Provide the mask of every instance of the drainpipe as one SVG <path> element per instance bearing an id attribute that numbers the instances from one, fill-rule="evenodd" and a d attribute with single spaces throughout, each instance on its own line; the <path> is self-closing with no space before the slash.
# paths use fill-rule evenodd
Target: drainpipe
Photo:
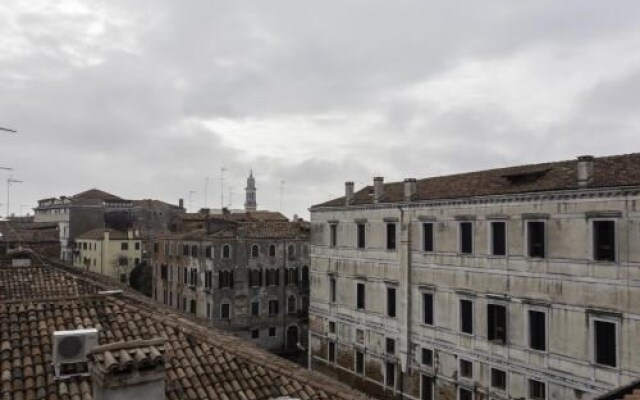
<path id="1" fill-rule="evenodd" d="M 400 388 L 403 388 L 403 380 L 404 374 L 408 373 L 411 356 L 410 335 L 411 297 L 411 273 L 410 269 L 411 263 L 411 216 L 402 206 L 398 206 L 400 213 L 400 244 L 399 248 L 400 254 L 400 280 L 399 284 L 400 292 L 400 311 L 399 315 L 400 331 L 404 333 L 400 338 Z"/>

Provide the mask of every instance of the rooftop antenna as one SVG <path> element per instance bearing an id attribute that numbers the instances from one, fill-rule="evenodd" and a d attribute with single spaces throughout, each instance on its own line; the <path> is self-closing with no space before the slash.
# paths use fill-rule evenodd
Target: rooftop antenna
<path id="1" fill-rule="evenodd" d="M 220 193 L 221 197 L 220 204 L 220 211 L 221 213 L 224 207 L 224 173 L 226 169 L 223 165 L 220 169 L 220 177 L 221 175 L 220 182 Z"/>
<path id="2" fill-rule="evenodd" d="M 233 195 L 233 193 L 234 191 L 232 186 L 229 186 L 228 189 L 229 193 L 229 197 L 228 208 L 231 209 L 232 209 Z"/>
<path id="3" fill-rule="evenodd" d="M 11 184 L 16 183 L 23 183 L 23 181 L 12 178 L 14 177 L 9 177 L 7 180 L 7 193 L 6 212 L 6 217 L 9 217 L 10 213 L 10 188 Z"/>
<path id="4" fill-rule="evenodd" d="M 283 208 L 283 197 L 285 181 L 283 180 L 281 180 L 280 183 L 280 212 L 282 212 Z"/>
<path id="5" fill-rule="evenodd" d="M 206 209 L 208 205 L 207 203 L 208 185 L 209 181 L 209 177 L 208 175 L 205 179 L 204 196 L 204 208 Z"/>

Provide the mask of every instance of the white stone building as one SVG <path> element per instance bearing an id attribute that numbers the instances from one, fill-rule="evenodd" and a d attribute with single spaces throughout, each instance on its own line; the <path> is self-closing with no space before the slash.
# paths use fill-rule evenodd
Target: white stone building
<path id="1" fill-rule="evenodd" d="M 374 178 L 374 184 L 354 193 L 352 182 L 347 182 L 345 196 L 311 208 L 312 238 L 311 255 L 310 365 L 378 397 L 403 396 L 408 399 L 589 399 L 640 377 L 640 253 L 640 153 L 603 158 L 581 157 L 576 160 L 508 168 L 385 184 L 381 178 Z"/>

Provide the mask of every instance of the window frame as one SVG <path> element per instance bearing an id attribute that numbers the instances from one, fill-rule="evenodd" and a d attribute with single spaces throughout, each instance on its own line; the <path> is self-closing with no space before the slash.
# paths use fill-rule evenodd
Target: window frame
<path id="1" fill-rule="evenodd" d="M 619 263 L 619 247 L 618 222 L 618 218 L 606 217 L 600 217 L 596 218 L 589 218 L 590 240 L 590 250 L 591 260 L 596 263 L 613 264 Z M 596 233 L 595 224 L 598 222 L 613 222 L 613 248 L 613 260 L 603 259 L 599 259 L 596 257 L 597 253 L 596 238 Z"/>
<path id="2" fill-rule="evenodd" d="M 458 377 L 461 379 L 466 379 L 472 381 L 474 378 L 475 373 L 474 372 L 474 362 L 471 360 L 463 358 L 459 358 L 458 363 Z M 464 369 L 462 366 L 463 363 L 469 363 L 470 365 L 470 372 L 471 372 L 470 376 L 463 375 L 462 372 Z"/>
<path id="3" fill-rule="evenodd" d="M 397 298 L 398 300 L 397 291 L 397 286 L 393 285 L 387 285 L 385 293 L 386 307 L 386 317 L 396 319 L 397 317 Z M 390 300 L 390 291 L 393 291 L 393 307 L 391 307 Z"/>
<path id="4" fill-rule="evenodd" d="M 356 310 L 362 310 L 362 311 L 366 310 L 366 282 L 362 281 L 357 281 L 355 282 L 356 290 L 356 302 L 355 306 Z M 362 300 L 360 297 L 360 287 L 362 287 Z"/>
<path id="5" fill-rule="evenodd" d="M 492 257 L 499 258 L 504 258 L 508 257 L 509 253 L 508 226 L 506 219 L 487 219 L 487 237 L 488 241 L 487 246 L 487 254 Z M 502 224 L 504 227 L 504 254 L 496 254 L 495 250 L 494 224 Z"/>
<path id="6" fill-rule="evenodd" d="M 354 350 L 354 370 L 355 374 L 363 376 L 365 375 L 365 369 L 366 371 L 365 364 L 366 366 L 365 358 L 365 354 L 363 350 L 364 349 L 357 348 L 355 349 Z M 359 367 L 358 358 L 360 355 L 362 359 L 361 368 L 361 370 Z"/>
<path id="7" fill-rule="evenodd" d="M 458 254 L 468 256 L 473 255 L 475 250 L 474 241 L 474 233 L 475 229 L 474 228 L 475 224 L 473 220 L 459 220 L 458 223 Z M 470 251 L 468 252 L 463 251 L 463 225 L 467 225 L 467 223 L 470 227 Z"/>
<path id="8" fill-rule="evenodd" d="M 333 248 L 337 247 L 337 238 L 338 224 L 336 223 L 329 223 L 329 247 Z"/>
<path id="9" fill-rule="evenodd" d="M 504 393 L 508 391 L 508 384 L 509 382 L 508 371 L 507 371 L 503 369 L 491 367 L 490 370 L 490 387 L 493 392 L 493 390 L 498 391 Z M 495 386 L 494 383 L 494 372 L 500 373 L 503 375 L 504 379 L 504 385 L 503 387 Z"/>
<path id="10" fill-rule="evenodd" d="M 420 374 L 420 390 L 419 392 L 420 400 L 431 400 L 435 399 L 435 386 L 434 377 L 430 375 L 426 374 Z M 431 385 L 431 392 L 429 395 L 429 397 L 425 397 L 424 392 L 424 384 L 425 380 L 429 380 L 431 382 L 430 387 Z"/>
<path id="11" fill-rule="evenodd" d="M 255 259 L 260 257 L 260 248 L 258 244 L 253 244 L 251 245 L 250 254 L 250 258 Z"/>
<path id="12" fill-rule="evenodd" d="M 548 387 L 547 382 L 535 379 L 530 378 L 528 379 L 527 380 L 527 399 L 530 400 L 546 400 L 548 397 Z M 544 393 L 542 398 L 538 397 L 533 397 L 532 392 L 533 385 L 532 385 L 534 382 L 543 385 L 543 393 Z"/>
<path id="13" fill-rule="evenodd" d="M 425 347 L 421 347 L 420 358 L 420 365 L 426 367 L 432 368 L 433 367 L 434 359 L 434 350 L 433 348 Z M 425 363 L 425 358 L 429 358 L 430 363 Z M 425 357 L 426 354 L 431 354 L 427 357 Z"/>
<path id="14" fill-rule="evenodd" d="M 487 341 L 493 344 L 504 346 L 508 346 L 510 338 L 509 331 L 510 326 L 509 317 L 509 307 L 508 303 L 497 301 L 487 301 L 486 306 L 487 330 Z M 505 311 L 505 327 L 504 342 L 501 343 L 497 341 L 497 339 L 489 339 L 490 328 L 491 329 L 489 321 L 489 307 L 492 306 L 503 307 Z"/>
<path id="15" fill-rule="evenodd" d="M 421 251 L 425 253 L 435 253 L 435 224 L 433 221 L 421 222 Z M 430 245 L 431 249 L 429 251 L 426 247 L 426 227 L 427 225 L 431 227 L 431 238 Z"/>
<path id="16" fill-rule="evenodd" d="M 621 353 L 620 349 L 621 339 L 621 330 L 620 328 L 621 322 L 620 318 L 611 316 L 601 315 L 589 315 L 589 335 L 590 359 L 593 365 L 603 368 L 618 370 L 620 369 L 621 359 Z M 615 333 L 615 341 L 614 345 L 615 351 L 615 366 L 604 364 L 597 362 L 597 347 L 596 326 L 596 322 L 610 323 L 614 325 Z"/>
<path id="17" fill-rule="evenodd" d="M 220 303 L 220 309 L 219 318 L 227 320 L 231 318 L 231 305 L 230 303 L 225 301 Z M 224 308 L 224 306 L 227 306 L 227 316 L 225 317 L 223 312 Z"/>
<path id="18" fill-rule="evenodd" d="M 334 304 L 336 304 L 337 298 L 337 279 L 335 275 L 329 275 L 329 303 Z"/>
<path id="19" fill-rule="evenodd" d="M 458 302 L 459 306 L 458 305 L 459 314 L 458 323 L 459 321 L 458 332 L 461 334 L 468 336 L 474 336 L 475 332 L 475 302 L 472 298 L 466 297 L 460 297 Z M 470 322 L 471 326 L 471 330 L 472 331 L 468 332 L 463 329 L 465 325 L 463 319 L 463 302 L 469 302 L 471 305 L 471 320 Z"/>
<path id="20" fill-rule="evenodd" d="M 525 322 L 525 331 L 526 347 L 528 350 L 540 353 L 547 353 L 549 350 L 549 312 L 548 308 L 544 307 L 536 306 L 530 306 L 525 308 L 526 313 Z M 531 312 L 539 312 L 544 314 L 545 331 L 544 344 L 545 349 L 543 350 L 537 349 L 532 347 L 531 326 Z"/>
<path id="21" fill-rule="evenodd" d="M 221 258 L 224 259 L 231 259 L 231 245 L 227 244 L 223 244 L 221 254 Z"/>
<path id="22" fill-rule="evenodd" d="M 525 257 L 528 259 L 536 259 L 543 260 L 549 258 L 548 249 L 549 238 L 548 231 L 548 223 L 547 219 L 535 218 L 536 219 L 524 219 L 525 229 L 525 238 L 524 242 L 525 250 Z M 543 223 L 543 256 L 532 256 L 532 247 L 530 241 L 530 223 Z"/>
<path id="23" fill-rule="evenodd" d="M 364 222 L 357 222 L 356 225 L 356 248 L 362 250 L 367 248 L 366 231 L 366 223 Z"/>
<path id="24" fill-rule="evenodd" d="M 436 308 L 435 301 L 435 291 L 425 290 L 420 291 L 421 299 L 421 315 L 422 313 L 421 322 L 422 326 L 429 326 L 434 327 L 436 323 L 436 317 L 435 312 Z M 425 311 L 426 307 L 425 300 L 425 295 L 431 296 L 431 322 L 425 322 L 426 316 Z"/>
<path id="25" fill-rule="evenodd" d="M 393 252 L 397 251 L 398 246 L 398 231 L 396 222 L 385 222 L 385 239 L 386 237 L 385 249 L 388 251 Z"/>

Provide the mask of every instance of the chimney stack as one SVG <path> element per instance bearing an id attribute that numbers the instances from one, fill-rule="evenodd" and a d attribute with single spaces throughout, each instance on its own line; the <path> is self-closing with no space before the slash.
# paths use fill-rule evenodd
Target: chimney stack
<path id="1" fill-rule="evenodd" d="M 411 202 L 414 198 L 416 194 L 417 188 L 416 178 L 406 178 L 404 181 L 404 198 L 405 202 Z"/>
<path id="2" fill-rule="evenodd" d="M 179 200 L 179 206 L 180 208 L 184 208 L 184 200 L 185 199 L 181 198 Z"/>
<path id="3" fill-rule="evenodd" d="M 593 164 L 594 158 L 591 154 L 577 157 L 577 176 L 578 186 L 582 187 L 586 187 L 592 182 L 593 178 Z"/>
<path id="4" fill-rule="evenodd" d="M 375 177 L 373 178 L 374 182 L 374 203 L 378 203 L 382 199 L 384 186 L 384 178 L 382 177 Z"/>
<path id="5" fill-rule="evenodd" d="M 93 399 L 98 400 L 119 400 L 134 399 L 165 400 L 165 379 L 164 338 L 148 340 L 138 340 L 108 344 L 92 348 L 89 358 L 89 367 L 93 392 Z"/>
<path id="6" fill-rule="evenodd" d="M 354 182 L 350 181 L 346 181 L 348 182 L 345 182 L 345 205 L 349 205 L 353 203 L 354 197 Z"/>

